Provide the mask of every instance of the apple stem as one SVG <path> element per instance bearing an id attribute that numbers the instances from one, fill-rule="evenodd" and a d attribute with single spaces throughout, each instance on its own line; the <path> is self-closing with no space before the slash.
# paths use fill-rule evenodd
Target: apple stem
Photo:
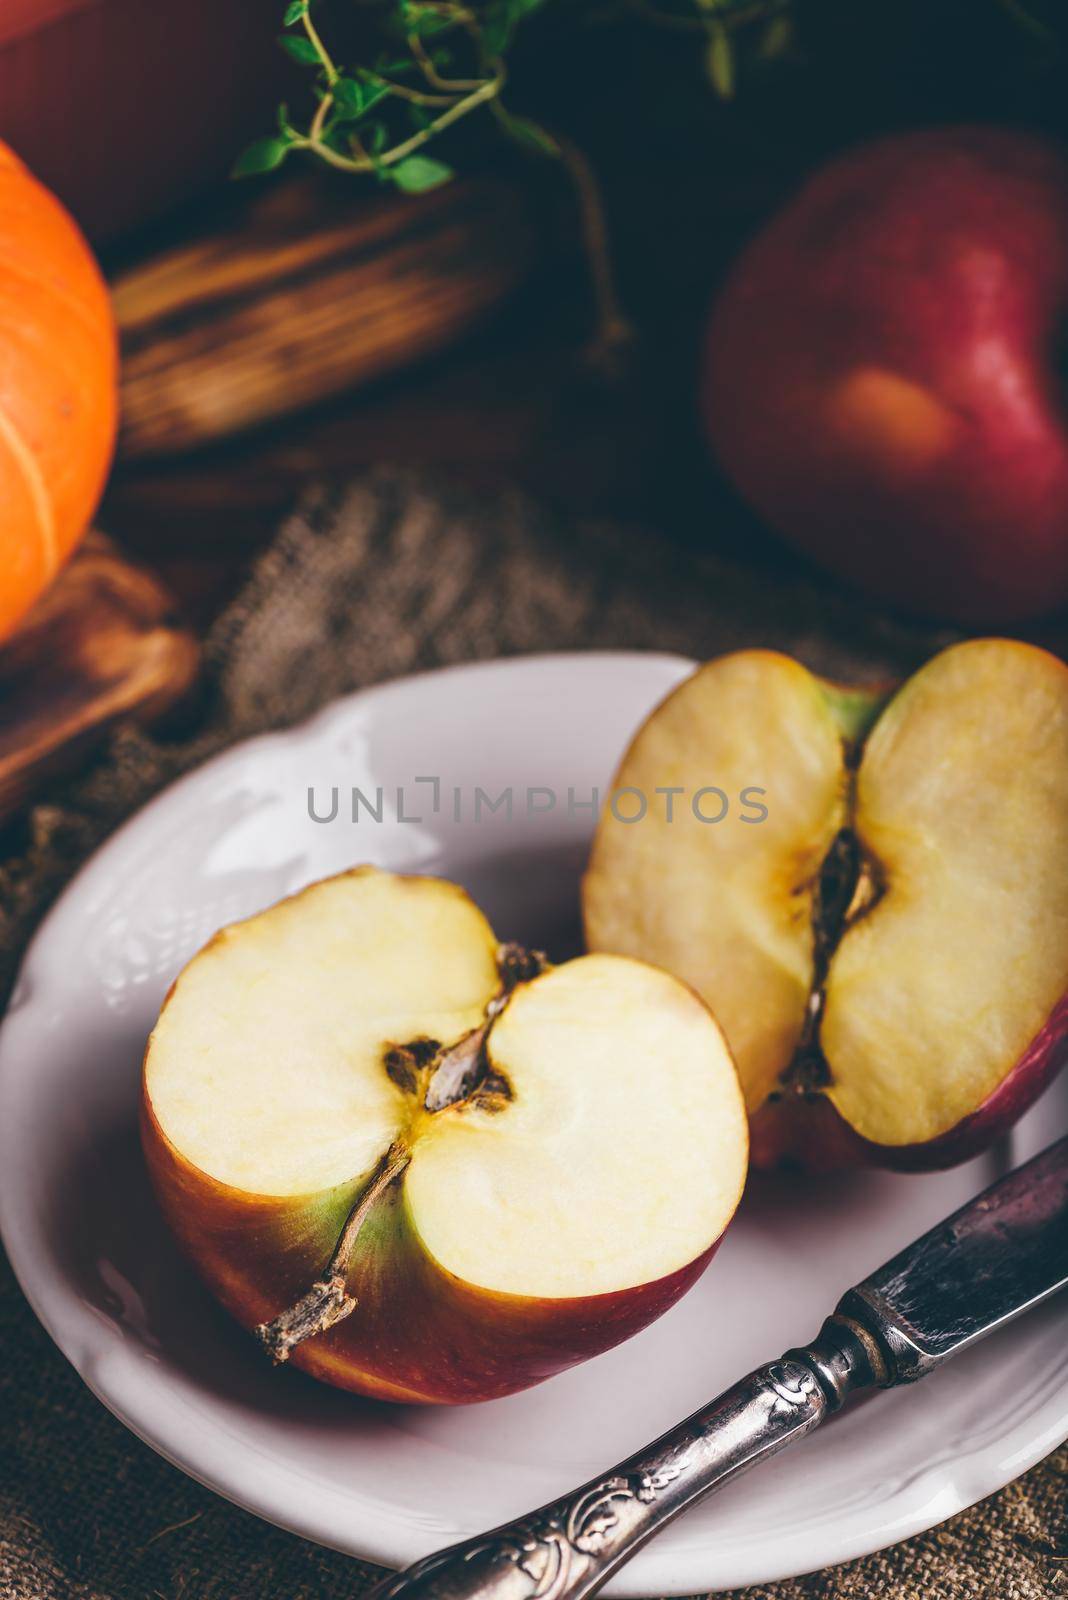
<path id="1" fill-rule="evenodd" d="M 383 1157 L 367 1185 L 351 1209 L 324 1273 L 301 1298 L 271 1321 L 256 1326 L 255 1335 L 275 1364 L 285 1363 L 293 1350 L 308 1339 L 326 1331 L 350 1315 L 356 1309 L 357 1301 L 347 1290 L 347 1278 L 355 1245 L 364 1221 L 376 1202 L 404 1171 L 411 1159 L 410 1150 L 396 1143 Z"/>

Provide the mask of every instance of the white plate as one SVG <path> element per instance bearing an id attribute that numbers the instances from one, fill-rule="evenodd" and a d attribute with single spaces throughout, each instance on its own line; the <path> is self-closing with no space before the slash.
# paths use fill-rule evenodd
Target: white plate
<path id="1" fill-rule="evenodd" d="M 83 871 L 44 924 L 27 957 L 0 1040 L 0 1226 L 17 1273 L 42 1322 L 94 1392 L 141 1437 L 208 1486 L 295 1532 L 362 1557 L 397 1565 L 539 1504 L 639 1446 L 760 1361 L 812 1335 L 841 1290 L 1013 1162 L 1035 1151 L 1068 1127 L 1068 1094 L 1056 1085 L 999 1153 L 949 1174 L 918 1178 L 865 1173 L 813 1183 L 755 1182 L 714 1266 L 679 1306 L 632 1342 L 521 1396 L 468 1409 L 411 1409 L 367 1403 L 266 1365 L 177 1257 L 156 1215 L 139 1159 L 135 1120 L 141 1050 L 167 987 L 183 963 L 221 925 L 358 860 L 455 875 L 474 892 L 500 933 L 564 952 L 576 942 L 577 882 L 593 819 L 579 804 L 607 780 L 634 725 L 689 669 L 678 657 L 592 654 L 527 659 L 455 669 L 351 696 L 296 730 L 246 743 L 175 785 L 120 831 Z M 879 1395 L 682 1519 L 638 1555 L 612 1587 L 617 1595 L 675 1594 L 760 1583 L 858 1556 L 926 1528 L 1006 1483 L 1068 1435 L 1068 1355 L 1063 1302 L 1050 1304 L 912 1390 Z M 385 791 L 383 822 L 346 820 L 350 786 Z M 307 787 L 323 807 L 333 784 L 342 787 L 340 818 L 326 825 L 308 817 Z M 514 808 L 471 819 L 476 786 L 495 796 L 510 784 Z M 560 803 L 527 816 L 526 787 L 553 789 Z M 432 814 L 432 788 L 417 777 L 441 779 L 439 811 Z M 407 813 L 421 822 L 396 820 L 397 785 Z M 454 821 L 454 787 L 461 789 L 461 822 Z"/>

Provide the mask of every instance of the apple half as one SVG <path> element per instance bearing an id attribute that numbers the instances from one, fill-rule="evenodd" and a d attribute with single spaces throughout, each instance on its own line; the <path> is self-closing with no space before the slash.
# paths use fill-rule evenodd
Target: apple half
<path id="1" fill-rule="evenodd" d="M 953 645 L 892 693 L 846 690 L 821 680 L 786 655 L 756 650 L 727 655 L 700 668 L 651 714 L 624 757 L 614 788 L 678 790 L 670 822 L 664 804 L 629 824 L 604 809 L 582 893 L 588 946 L 657 963 L 694 987 L 718 1017 L 736 1061 L 752 1122 L 754 1163 L 826 1167 L 861 1161 L 905 1169 L 948 1167 L 984 1149 L 1029 1107 L 1065 1061 L 1068 1026 L 1068 667 L 1042 649 L 999 638 Z M 765 818 L 743 810 L 709 826 L 685 797 L 712 783 L 725 792 L 759 787 Z"/>
<path id="2" fill-rule="evenodd" d="M 738 1204 L 748 1163 L 745 1108 L 724 1037 L 703 1002 L 673 976 L 628 958 L 591 954 L 556 967 L 498 939 L 465 892 L 448 882 L 361 868 L 321 883 L 217 935 L 176 980 L 149 1042 L 143 1072 L 142 1139 L 154 1186 L 173 1233 L 222 1303 L 275 1356 L 339 1386 L 399 1401 L 451 1403 L 508 1395 L 623 1340 L 666 1310 L 702 1273 Z"/>

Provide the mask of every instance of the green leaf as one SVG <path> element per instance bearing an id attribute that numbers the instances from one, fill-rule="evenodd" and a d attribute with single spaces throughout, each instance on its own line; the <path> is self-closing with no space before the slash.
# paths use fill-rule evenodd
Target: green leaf
<path id="1" fill-rule="evenodd" d="M 349 137 L 341 126 L 328 126 L 321 135 L 321 142 L 329 148 L 344 156 L 349 157 L 352 153 Z"/>
<path id="2" fill-rule="evenodd" d="M 268 172 L 280 166 L 287 155 L 289 144 L 286 139 L 275 136 L 267 136 L 257 140 L 247 147 L 239 157 L 232 170 L 233 177 L 245 177 Z"/>
<path id="3" fill-rule="evenodd" d="M 331 87 L 338 119 L 344 122 L 353 122 L 359 120 L 373 107 L 388 97 L 391 92 L 389 86 L 377 81 L 372 77 L 355 78 L 341 75 Z"/>
<path id="4" fill-rule="evenodd" d="M 367 107 L 367 92 L 364 84 L 359 80 L 346 76 L 341 76 L 336 79 L 331 87 L 335 107 L 340 116 L 349 119 L 360 116 Z"/>
<path id="5" fill-rule="evenodd" d="M 317 50 L 310 40 L 300 35 L 281 35 L 278 42 L 281 46 L 294 60 L 303 65 L 321 65 L 321 59 Z"/>
<path id="6" fill-rule="evenodd" d="M 494 0 L 493 4 L 487 7 L 482 32 L 482 41 L 487 54 L 498 57 L 507 50 L 516 26 L 528 15 L 542 6 L 546 0 Z"/>
<path id="7" fill-rule="evenodd" d="M 454 175 L 453 169 L 438 160 L 420 155 L 411 155 L 387 170 L 396 186 L 404 192 L 414 194 L 427 192 L 449 181 Z"/>
<path id="8" fill-rule="evenodd" d="M 456 24 L 454 18 L 443 14 L 434 7 L 419 4 L 414 0 L 402 0 L 400 15 L 404 32 L 417 35 L 422 40 L 453 28 Z"/>
<path id="9" fill-rule="evenodd" d="M 302 20 L 309 10 L 309 0 L 291 0 L 285 11 L 283 19 L 283 26 L 289 27 Z"/>
<path id="10" fill-rule="evenodd" d="M 456 58 L 454 51 L 447 44 L 440 42 L 424 42 L 424 52 L 440 75 L 447 75 L 450 68 Z M 416 65 L 414 61 L 410 59 L 409 68 Z"/>
<path id="11" fill-rule="evenodd" d="M 509 46 L 513 29 L 513 24 L 504 8 L 498 6 L 487 17 L 482 30 L 482 43 L 489 58 L 495 58 L 504 54 Z"/>
<path id="12" fill-rule="evenodd" d="M 498 106 L 498 119 L 508 135 L 524 148 L 543 156 L 558 158 L 561 150 L 555 139 L 537 123 L 527 118 L 515 115 Z"/>
<path id="13" fill-rule="evenodd" d="M 794 37 L 792 18 L 787 14 L 782 14 L 769 18 L 760 41 L 759 54 L 765 60 L 776 60 L 788 54 L 793 47 Z"/>
<path id="14" fill-rule="evenodd" d="M 707 58 L 707 69 L 710 80 L 717 94 L 724 100 L 732 100 L 734 92 L 734 60 L 732 43 L 727 29 L 720 24 L 716 24 L 710 30 Z"/>
<path id="15" fill-rule="evenodd" d="M 514 26 L 545 4 L 545 0 L 494 0 L 494 4 L 490 6 L 488 10 L 504 13 Z"/>

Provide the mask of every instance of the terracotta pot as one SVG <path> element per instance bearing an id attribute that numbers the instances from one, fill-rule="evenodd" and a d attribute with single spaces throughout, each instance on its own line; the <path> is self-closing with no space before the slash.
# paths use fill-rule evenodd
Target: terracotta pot
<path id="1" fill-rule="evenodd" d="M 273 0 L 0 0 L 0 134 L 60 196 L 94 239 L 106 238 L 148 218 L 226 172 L 247 139 L 270 129 L 286 62 L 276 43 L 282 7 Z"/>

